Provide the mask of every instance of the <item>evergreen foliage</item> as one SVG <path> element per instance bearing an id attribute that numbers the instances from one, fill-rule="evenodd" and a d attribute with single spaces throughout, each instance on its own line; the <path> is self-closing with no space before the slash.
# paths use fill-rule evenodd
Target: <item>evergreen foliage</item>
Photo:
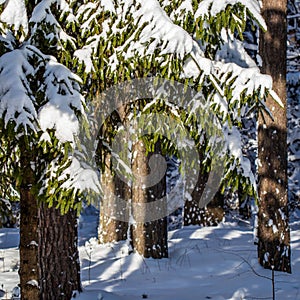
<path id="1" fill-rule="evenodd" d="M 81 205 L 79 200 L 82 191 L 75 179 L 80 177 L 80 172 L 84 171 L 75 155 L 76 139 L 85 118 L 85 101 L 81 93 L 81 79 L 57 60 L 66 63 L 71 55 L 67 52 L 69 45 L 75 46 L 71 38 L 62 30 L 54 14 L 58 14 L 62 18 L 67 14 L 68 6 L 65 2 L 42 1 L 33 8 L 31 17 L 27 23 L 26 5 L 21 1 L 17 11 L 14 10 L 15 16 L 10 16 L 5 12 L 11 8 L 9 0 L 1 15 L 1 23 L 2 31 L 1 40 L 0 75 L 2 84 L 0 93 L 1 135 L 1 140 L 5 141 L 3 151 L 7 155 L 1 155 L 3 176 L 9 178 L 13 175 L 16 190 L 22 184 L 22 180 L 18 158 L 21 150 L 19 141 L 25 135 L 26 147 L 35 151 L 36 161 L 31 162 L 36 174 L 36 185 L 34 189 L 39 199 L 43 199 L 51 206 L 55 205 L 63 212 L 67 212 L 71 206 L 80 211 Z M 5 185 L 1 185 L 1 192 L 7 192 Z M 24 14 L 21 19 L 16 19 L 20 13 Z M 54 54 L 58 54 L 55 59 Z"/>
<path id="2" fill-rule="evenodd" d="M 115 84 L 128 80 L 150 76 L 155 76 L 177 81 L 190 86 L 202 93 L 202 97 L 216 114 L 223 127 L 223 133 L 227 142 L 227 156 L 224 177 L 224 187 L 229 185 L 236 189 L 242 184 L 243 195 L 256 195 L 255 179 L 251 171 L 250 162 L 242 153 L 242 140 L 241 133 L 244 129 L 242 120 L 251 112 L 268 111 L 264 104 L 266 95 L 270 92 L 276 100 L 281 102 L 271 90 L 272 81 L 270 77 L 260 73 L 254 61 L 246 52 L 243 45 L 243 34 L 247 24 L 265 29 L 265 24 L 259 13 L 259 5 L 257 1 L 232 1 L 228 4 L 211 1 L 152 1 L 89 1 L 81 5 L 76 14 L 84 46 L 76 50 L 74 54 L 82 64 L 82 69 L 92 98 Z M 194 136 L 198 135 L 198 140 L 203 132 L 200 124 L 196 124 Z M 168 154 L 174 154 L 170 148 Z M 188 123 L 192 118 L 186 117 Z M 211 151 L 208 146 L 205 151 Z M 153 104 L 150 108 L 155 111 Z"/>
<path id="3" fill-rule="evenodd" d="M 98 95 L 115 84 L 135 78 L 155 76 L 180 82 L 196 89 L 216 114 L 222 125 L 227 145 L 227 150 L 224 178 L 224 187 L 229 185 L 237 189 L 242 182 L 244 194 L 255 196 L 255 182 L 248 159 L 241 152 L 243 124 L 242 120 L 251 111 L 268 111 L 264 104 L 266 95 L 270 93 L 279 101 L 271 89 L 271 78 L 260 73 L 255 63 L 245 50 L 242 41 L 246 25 L 265 27 L 265 23 L 259 13 L 259 4 L 256 0 L 222 2 L 205 0 L 200 2 L 191 0 L 163 1 L 152 0 L 148 1 L 40 1 L 34 6 L 30 3 L 18 0 L 19 7 L 10 15 L 11 1 L 4 1 L 1 7 L 1 78 L 15 78 L 2 89 L 1 100 L 2 132 L 12 132 L 12 139 L 22 132 L 32 137 L 42 153 L 58 146 L 59 150 L 50 158 L 48 152 L 47 163 L 40 170 L 38 193 L 49 193 L 57 196 L 57 201 L 63 212 L 69 205 L 64 207 L 60 198 L 61 191 L 54 192 L 59 178 L 60 186 L 70 176 L 70 171 L 65 171 L 71 163 L 66 154 L 74 147 L 73 133 L 77 134 L 80 126 L 76 119 L 84 117 L 84 101 L 94 101 Z M 64 129 L 70 128 L 70 137 L 62 142 L 60 124 L 39 119 L 51 104 L 61 103 L 67 101 L 53 113 L 57 113 L 68 106 L 70 121 Z M 199 123 L 193 129 L 199 141 L 203 130 Z M 7 99 L 16 99 L 21 102 L 12 106 Z M 60 167 L 56 166 L 58 152 L 62 158 Z M 77 189 L 69 185 L 74 200 Z M 18 60 L 18 65 L 10 66 L 13 60 Z M 203 151 L 213 151 L 211 145 Z M 188 123 L 192 117 L 186 117 Z M 186 122 L 183 126 L 191 126 Z M 170 148 L 169 154 L 174 154 Z"/>

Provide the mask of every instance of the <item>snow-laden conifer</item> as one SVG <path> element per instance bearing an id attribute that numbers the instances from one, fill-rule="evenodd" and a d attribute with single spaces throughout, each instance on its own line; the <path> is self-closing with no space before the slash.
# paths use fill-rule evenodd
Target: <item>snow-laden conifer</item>
<path id="1" fill-rule="evenodd" d="M 228 162 L 225 173 L 233 186 L 237 186 L 238 181 L 242 180 L 246 184 L 244 189 L 250 191 L 249 186 L 255 187 L 254 175 L 249 172 L 249 162 L 242 152 L 232 152 L 230 145 L 235 141 L 242 146 L 240 130 L 243 130 L 241 121 L 249 111 L 267 110 L 264 104 L 265 97 L 269 92 L 280 103 L 279 99 L 272 91 L 272 82 L 271 77 L 260 73 L 258 66 L 245 50 L 242 40 L 247 21 L 254 26 L 258 24 L 262 29 L 266 30 L 266 24 L 260 14 L 260 7 L 257 0 L 220 2 L 216 1 L 159 1 L 155 0 L 147 1 L 91 1 L 81 6 L 75 15 L 79 23 L 82 36 L 87 41 L 82 48 L 76 50 L 74 54 L 83 65 L 87 74 L 96 74 L 87 76 L 98 76 L 101 82 L 98 86 L 100 92 L 117 83 L 134 78 L 154 75 L 160 77 L 186 82 L 191 86 L 202 91 L 203 96 L 215 112 L 223 126 L 224 133 L 230 132 L 226 134 L 228 147 Z M 256 194 L 253 188 L 251 194 Z"/>

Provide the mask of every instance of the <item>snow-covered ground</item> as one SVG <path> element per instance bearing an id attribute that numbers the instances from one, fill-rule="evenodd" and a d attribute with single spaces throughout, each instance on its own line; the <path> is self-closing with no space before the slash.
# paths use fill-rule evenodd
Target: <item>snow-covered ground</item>
<path id="1" fill-rule="evenodd" d="M 256 247 L 253 243 L 252 228 L 248 223 L 230 220 L 216 227 L 188 227 L 169 232 L 169 246 L 170 258 L 161 260 L 145 259 L 137 254 L 127 255 L 127 247 L 125 242 L 106 245 L 99 245 L 96 240 L 97 216 L 93 215 L 82 216 L 80 227 L 80 252 L 82 271 L 82 281 L 84 292 L 76 296 L 77 300 L 125 300 L 146 299 L 165 300 L 236 299 L 272 299 L 271 271 L 263 269 L 258 265 L 256 255 Z M 295 300 L 300 299 L 300 215 L 293 217 L 291 236 L 292 244 L 292 274 L 275 272 L 275 278 L 276 300 L 290 299 Z M 7 293 L 6 297 L 10 300 L 12 288 L 18 284 L 18 229 L 0 229 L 0 285 Z"/>

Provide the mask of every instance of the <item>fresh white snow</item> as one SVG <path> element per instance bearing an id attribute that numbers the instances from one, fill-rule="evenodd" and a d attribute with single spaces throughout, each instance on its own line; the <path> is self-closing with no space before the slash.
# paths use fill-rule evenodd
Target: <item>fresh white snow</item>
<path id="1" fill-rule="evenodd" d="M 27 13 L 24 0 L 7 0 L 6 3 L 5 7 L 2 13 L 1 14 L 0 21 L 14 26 L 14 29 L 17 30 L 21 27 L 26 35 L 28 31 L 28 24 Z M 0 1 L 0 5 L 1 4 L 5 1 Z"/>
<path id="2" fill-rule="evenodd" d="M 187 227 L 169 232 L 169 248 L 170 258 L 160 260 L 146 259 L 136 253 L 128 255 L 126 242 L 103 245 L 99 245 L 95 237 L 97 230 L 97 215 L 81 215 L 79 235 L 82 281 L 84 292 L 75 297 L 80 300 L 133 300 L 137 299 L 174 300 L 194 300 L 209 299 L 220 300 L 229 299 L 233 300 L 248 299 L 272 299 L 271 271 L 262 269 L 257 262 L 256 247 L 253 243 L 253 233 L 252 226 L 245 221 L 232 218 L 216 227 L 207 227 L 201 228 L 194 226 Z M 275 272 L 275 288 L 277 300 L 295 300 L 300 299 L 300 212 L 297 216 L 293 216 L 291 236 L 292 244 L 292 274 Z M 0 260 L 0 284 L 6 292 L 9 299 L 12 290 L 18 283 L 18 229 L 8 229 L 2 228 L 0 232 L 0 257 L 4 257 L 3 266 Z"/>

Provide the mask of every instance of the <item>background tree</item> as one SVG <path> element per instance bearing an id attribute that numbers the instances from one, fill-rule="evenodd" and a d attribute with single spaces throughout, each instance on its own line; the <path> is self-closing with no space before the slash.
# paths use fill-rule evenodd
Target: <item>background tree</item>
<path id="1" fill-rule="evenodd" d="M 113 170 L 113 160 L 112 155 L 107 146 L 112 144 L 113 137 L 112 132 L 116 132 L 116 124 L 123 122 L 125 117 L 121 118 L 122 112 L 116 113 L 115 111 L 100 129 L 99 134 L 100 143 L 98 143 L 96 153 L 97 157 L 96 162 L 101 168 L 101 182 L 103 194 L 100 203 L 100 208 L 98 235 L 100 243 L 114 242 L 127 239 L 128 225 L 123 219 L 116 218 L 119 212 L 115 211 L 119 209 L 116 205 L 115 197 L 122 199 L 129 198 L 130 188 L 127 184 L 123 182 Z M 126 216 L 126 206 L 123 212 Z"/>
<path id="2" fill-rule="evenodd" d="M 74 54 L 83 65 L 85 76 L 90 79 L 91 89 L 98 100 L 100 110 L 105 111 L 100 95 L 108 88 L 127 80 L 149 76 L 157 76 L 178 81 L 197 89 L 206 100 L 207 105 L 215 112 L 222 127 L 226 142 L 224 171 L 222 193 L 226 185 L 238 190 L 243 194 L 255 195 L 255 181 L 248 159 L 243 155 L 241 131 L 243 127 L 242 119 L 250 111 L 261 109 L 267 91 L 271 89 L 270 77 L 262 75 L 255 63 L 247 53 L 237 35 L 242 39 L 248 20 L 253 26 L 257 23 L 265 29 L 265 23 L 259 13 L 260 8 L 257 1 L 243 2 L 233 1 L 229 4 L 219 5 L 215 1 L 205 0 L 200 2 L 180 1 L 144 1 L 140 0 L 133 3 L 122 1 L 89 2 L 81 6 L 78 10 L 81 34 L 86 42 Z M 190 128 L 195 141 L 203 141 L 201 132 L 203 124 L 191 124 L 192 115 L 182 115 L 182 123 Z M 210 171 L 209 154 L 213 157 L 213 146 L 209 140 L 204 150 L 204 159 L 201 163 L 206 171 Z M 202 143 L 198 143 L 197 147 L 200 151 Z M 195 206 L 191 212 L 199 208 Z M 194 203 L 200 202 L 197 198 Z M 199 197 L 196 192 L 194 197 Z"/>
<path id="3" fill-rule="evenodd" d="M 267 268 L 287 272 L 291 272 L 291 262 L 290 233 L 288 221 L 287 160 L 287 121 L 286 110 L 287 106 L 286 97 L 286 45 L 287 38 L 286 13 L 287 1 L 263 0 L 263 6 L 262 13 L 267 23 L 268 30 L 261 34 L 260 47 L 260 52 L 263 62 L 262 71 L 272 76 L 273 80 L 274 89 L 282 101 L 282 106 L 275 104 L 268 96 L 266 104 L 269 110 L 269 115 L 264 117 L 261 115 L 259 121 L 258 135 L 259 151 L 258 157 L 259 161 L 258 169 L 259 179 L 259 199 L 258 230 L 258 254 L 260 264 Z"/>

